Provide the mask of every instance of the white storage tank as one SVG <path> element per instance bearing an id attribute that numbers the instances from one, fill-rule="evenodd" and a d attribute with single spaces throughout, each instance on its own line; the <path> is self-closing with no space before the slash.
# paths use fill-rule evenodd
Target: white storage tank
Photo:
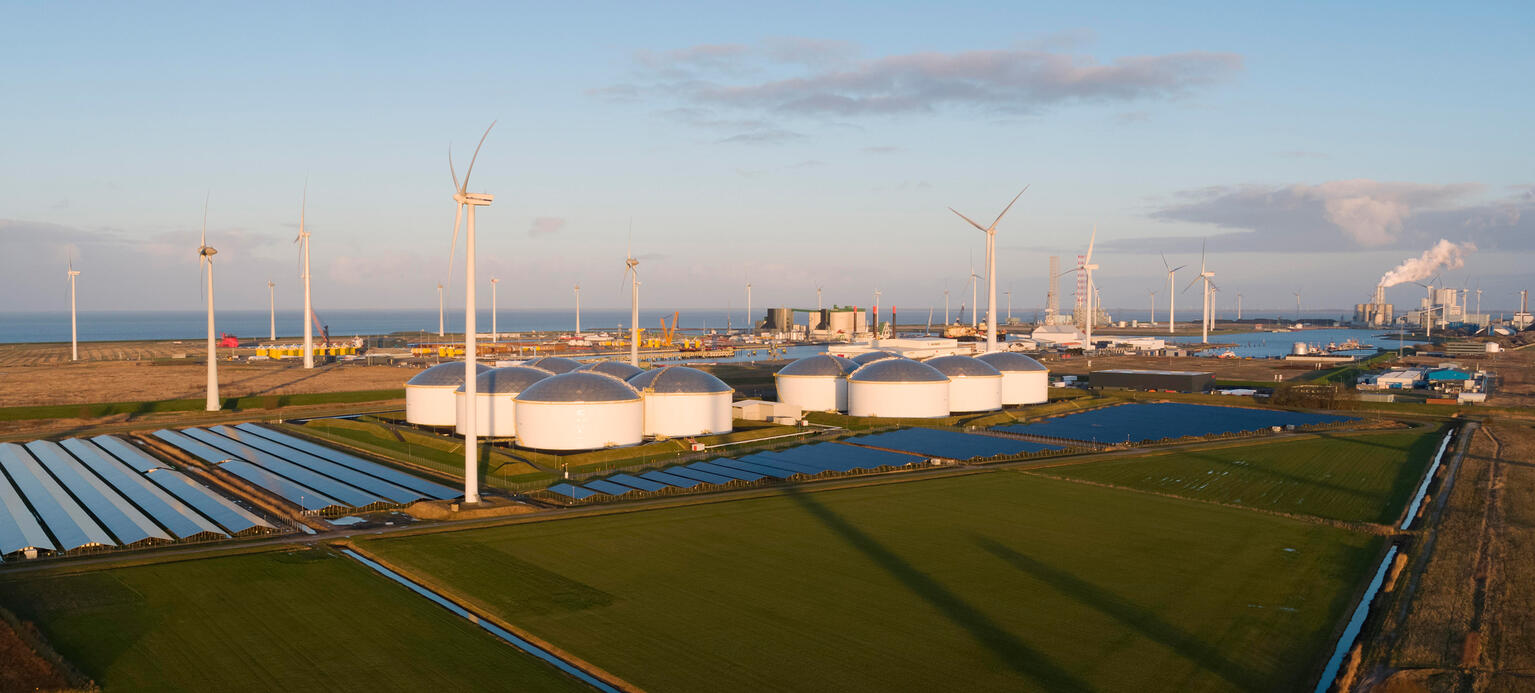
<path id="1" fill-rule="evenodd" d="M 830 354 L 820 354 L 795 360 L 774 374 L 778 401 L 795 406 L 806 411 L 830 411 L 845 412 L 848 407 L 848 385 L 846 376 L 862 365 L 853 360 Z"/>
<path id="2" fill-rule="evenodd" d="M 993 352 L 976 357 L 998 369 L 1002 375 L 1002 404 L 1008 406 L 1042 403 L 1048 401 L 1049 375 L 1048 368 L 1029 356 L 1012 352 Z"/>
<path id="3" fill-rule="evenodd" d="M 413 424 L 433 426 L 454 426 L 457 422 L 454 391 L 465 382 L 465 362 L 445 362 L 426 369 L 408 380 L 405 385 L 406 403 L 406 421 Z M 477 374 L 491 369 L 488 365 L 477 363 Z"/>
<path id="4" fill-rule="evenodd" d="M 560 374 L 572 371 L 582 366 L 581 362 L 569 358 L 552 356 L 531 359 L 521 365 L 540 368 L 556 374 Z"/>
<path id="5" fill-rule="evenodd" d="M 926 418 L 946 417 L 949 413 L 949 378 L 933 367 L 910 359 L 890 358 L 864 365 L 848 376 L 848 413 L 855 416 Z"/>
<path id="6" fill-rule="evenodd" d="M 951 355 L 927 359 L 924 363 L 936 369 L 949 378 L 949 408 L 951 413 L 993 411 L 1002 409 L 1002 373 L 990 364 L 977 358 L 963 355 Z"/>
<path id="7" fill-rule="evenodd" d="M 605 360 L 583 364 L 574 370 L 598 372 L 613 376 L 626 381 L 646 371 L 623 361 Z"/>
<path id="8" fill-rule="evenodd" d="M 886 351 L 880 350 L 876 350 L 862 353 L 852 357 L 852 360 L 860 365 L 863 365 L 877 361 L 886 359 L 905 358 L 896 354 Z"/>
<path id="9" fill-rule="evenodd" d="M 584 450 L 641 443 L 643 439 L 644 404 L 640 394 L 625 382 L 611 376 L 587 371 L 576 371 L 551 376 L 532 384 L 515 398 L 515 425 L 520 446 L 544 450 Z"/>
<path id="10" fill-rule="evenodd" d="M 487 370 L 476 377 L 476 435 L 490 437 L 515 437 L 515 396 L 529 386 L 554 374 L 546 370 L 525 366 L 512 366 Z M 456 420 L 455 431 L 461 435 L 466 435 L 466 388 L 461 384 L 455 391 Z"/>
<path id="11" fill-rule="evenodd" d="M 682 366 L 665 366 L 641 373 L 629 379 L 628 383 L 640 392 L 644 400 L 644 434 L 648 436 L 677 437 L 723 433 L 733 430 L 731 405 L 733 389 L 714 375 L 698 369 Z"/>

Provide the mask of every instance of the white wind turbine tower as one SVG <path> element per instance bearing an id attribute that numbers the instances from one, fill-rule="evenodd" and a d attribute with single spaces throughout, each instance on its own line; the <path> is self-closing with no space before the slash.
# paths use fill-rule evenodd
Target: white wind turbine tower
<path id="1" fill-rule="evenodd" d="M 1087 293 L 1087 314 L 1085 338 L 1087 349 L 1092 350 L 1092 331 L 1095 321 L 1097 309 L 1095 305 L 1095 286 L 1092 276 L 1093 271 L 1098 269 L 1098 265 L 1092 263 L 1092 257 L 1096 235 L 1096 225 L 1095 223 L 1087 251 L 1080 269 L 1086 273 Z"/>
<path id="2" fill-rule="evenodd" d="M 216 339 L 214 314 L 213 267 L 212 256 L 218 252 L 206 243 L 206 221 L 208 204 L 206 199 L 201 240 L 198 250 L 200 268 L 206 276 L 207 338 L 207 366 L 206 411 L 217 411 L 221 409 L 219 399 L 216 360 Z"/>
<path id="3" fill-rule="evenodd" d="M 465 217 L 466 259 L 465 286 L 465 434 L 465 484 L 464 503 L 471 504 L 480 502 L 478 483 L 477 410 L 476 277 L 476 237 L 475 233 L 476 207 L 492 205 L 494 195 L 486 193 L 469 193 L 467 189 L 475 162 L 485 139 L 494 125 L 494 121 L 482 135 L 463 179 L 459 180 L 452 162 L 451 147 L 449 153 L 450 168 L 456 189 L 453 198 L 457 203 L 453 240 L 454 251 L 450 253 L 449 273 L 451 278 L 452 259 L 455 254 L 460 218 Z"/>
<path id="4" fill-rule="evenodd" d="M 633 256 L 631 251 L 626 251 L 626 273 L 629 277 L 631 282 L 631 318 L 630 341 L 630 365 L 638 367 L 639 332 L 638 321 L 638 291 L 640 284 L 637 273 L 637 267 L 639 260 Z"/>
<path id="5" fill-rule="evenodd" d="M 1004 209 L 989 227 L 983 227 L 952 208 L 949 209 L 976 228 L 986 234 L 986 268 L 988 283 L 987 353 L 996 351 L 997 334 L 996 307 L 996 229 L 1001 220 L 1014 204 L 1028 188 L 1027 184 Z"/>
<path id="6" fill-rule="evenodd" d="M 77 334 L 76 289 L 76 278 L 81 273 L 72 267 L 72 255 L 68 258 L 67 271 L 67 275 L 70 285 L 71 323 L 71 361 L 78 361 Z"/>
<path id="7" fill-rule="evenodd" d="M 1010 288 L 1004 292 L 1006 296 L 1006 308 L 1007 312 L 1006 316 L 1008 323 L 1011 323 L 1012 318 L 1011 309 L 1011 290 Z"/>
<path id="8" fill-rule="evenodd" d="M 747 314 L 748 334 L 752 331 L 751 329 L 754 325 L 754 317 L 752 311 L 752 285 L 748 279 L 745 285 L 746 297 L 746 310 Z"/>
<path id="9" fill-rule="evenodd" d="M 275 283 L 270 280 L 266 283 L 269 289 L 269 341 L 275 342 Z"/>
<path id="10" fill-rule="evenodd" d="M 978 310 L 977 281 L 980 275 L 974 273 L 973 259 L 970 268 L 969 276 L 972 287 L 972 301 L 971 305 L 972 317 L 972 330 L 978 328 Z"/>
<path id="11" fill-rule="evenodd" d="M 946 328 L 951 324 L 950 319 L 950 311 L 949 290 L 945 284 L 944 293 L 945 312 L 944 315 L 945 319 L 944 323 Z"/>
<path id="12" fill-rule="evenodd" d="M 314 323 L 310 288 L 310 236 L 305 227 L 305 214 L 307 206 L 307 181 L 306 184 L 301 209 L 299 232 L 295 240 L 300 245 L 302 265 L 301 275 L 304 291 L 304 308 L 303 325 L 304 345 L 303 364 L 305 369 L 312 369 L 314 365 L 313 324 Z M 441 288 L 439 284 L 439 297 L 441 306 Z M 441 319 L 440 321 L 439 335 L 441 335 Z"/>
<path id="13" fill-rule="evenodd" d="M 1298 290 L 1292 293 L 1296 300 L 1296 322 L 1301 323 L 1301 292 Z"/>
<path id="14" fill-rule="evenodd" d="M 1239 292 L 1237 295 L 1237 313 L 1236 318 L 1239 322 L 1243 317 L 1243 310 L 1242 305 L 1243 295 Z"/>
<path id="15" fill-rule="evenodd" d="M 1211 279 L 1216 273 L 1207 270 L 1204 245 L 1202 242 L 1201 257 L 1201 273 L 1184 288 L 1185 292 L 1196 283 L 1203 282 L 1202 292 L 1203 298 L 1202 333 L 1202 343 L 1208 343 L 1208 333 L 1211 325 L 1210 316 L 1210 310 L 1211 304 L 1210 299 Z"/>
<path id="16" fill-rule="evenodd" d="M 1165 254 L 1162 254 L 1162 261 L 1167 272 L 1169 304 L 1168 323 L 1169 334 L 1175 334 L 1175 300 L 1176 296 L 1175 281 L 1175 275 L 1177 271 L 1182 269 L 1188 265 L 1181 265 L 1177 267 L 1171 267 L 1167 262 L 1165 258 Z"/>
<path id="17" fill-rule="evenodd" d="M 497 321 L 497 306 L 496 299 L 497 293 L 496 289 L 500 279 L 492 277 L 490 280 L 492 291 L 492 309 L 491 313 L 492 323 L 492 342 L 499 341 Z"/>
<path id="18" fill-rule="evenodd" d="M 444 304 L 443 293 L 444 285 L 440 282 L 436 286 L 439 300 L 439 325 L 438 336 L 443 337 L 445 332 L 444 327 L 445 323 L 444 316 Z"/>
<path id="19" fill-rule="evenodd" d="M 1157 292 L 1154 290 L 1148 290 L 1148 294 L 1150 299 L 1151 310 L 1150 321 L 1154 326 L 1156 324 L 1155 311 L 1156 302 L 1155 300 Z"/>
<path id="20" fill-rule="evenodd" d="M 575 334 L 578 338 L 581 334 L 580 319 L 580 285 L 576 283 L 573 287 L 575 298 L 575 305 L 576 309 L 575 318 Z"/>

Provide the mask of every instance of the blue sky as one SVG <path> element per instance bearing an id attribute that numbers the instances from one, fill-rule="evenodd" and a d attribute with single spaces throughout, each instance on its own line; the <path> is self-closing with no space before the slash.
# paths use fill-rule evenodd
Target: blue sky
<path id="1" fill-rule="evenodd" d="M 210 243 L 217 247 L 220 307 L 264 308 L 269 277 L 286 303 L 298 301 L 292 235 L 307 177 L 317 308 L 431 308 L 447 267 L 453 208 L 446 156 L 451 143 L 462 167 L 485 124 L 498 118 L 470 185 L 498 197 L 479 217 L 480 276 L 500 276 L 502 305 L 564 308 L 577 281 L 590 307 L 627 304 L 619 288 L 630 221 L 649 307 L 739 307 L 749 278 L 756 306 L 810 303 L 821 283 L 829 302 L 867 304 L 877 286 L 894 306 L 941 306 L 943 287 L 966 296 L 969 256 L 981 263 L 982 237 L 945 208 L 989 221 L 1025 183 L 1032 186 L 1000 227 L 999 282 L 1020 308 L 1043 305 L 1047 256 L 1070 266 L 1097 224 L 1103 303 L 1140 309 L 1150 289 L 1166 291 L 1160 258 L 1195 263 L 1204 238 L 1225 304 L 1242 292 L 1247 308 L 1291 308 L 1298 288 L 1308 306 L 1341 308 L 1366 299 L 1381 274 L 1443 239 L 1477 246 L 1445 281 L 1486 289 L 1485 306 L 1511 306 L 1535 259 L 1535 175 L 1528 154 L 1533 14 L 1528 4 L 1289 4 L 1258 8 L 1219 3 L 948 4 L 944 7 L 888 3 L 476 5 L 270 3 L 257 5 L 10 4 L 0 76 L 0 311 L 61 308 L 66 255 L 81 269 L 81 308 L 197 309 L 196 239 L 207 194 Z M 1401 306 L 1422 292 L 1406 284 L 1388 295 Z"/>

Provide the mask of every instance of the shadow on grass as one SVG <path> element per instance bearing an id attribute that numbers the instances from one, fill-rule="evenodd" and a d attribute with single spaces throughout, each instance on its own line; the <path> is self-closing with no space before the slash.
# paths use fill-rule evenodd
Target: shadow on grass
<path id="1" fill-rule="evenodd" d="M 998 658 L 1008 668 L 1045 689 L 1053 691 L 1093 691 L 1089 684 L 1062 668 L 1047 656 L 1029 646 L 999 624 L 981 609 L 970 604 L 930 576 L 918 569 L 843 517 L 802 491 L 790 486 L 785 494 L 848 544 L 878 565 L 914 594 L 937 609 L 944 617 L 967 632 L 977 643 Z"/>
<path id="2" fill-rule="evenodd" d="M 980 548 L 1081 603 L 1120 622 L 1125 626 L 1169 648 L 1239 689 L 1260 690 L 1271 684 L 1261 672 L 1254 672 L 1224 657 L 1219 647 L 1201 641 L 1192 634 L 1165 620 L 1153 611 L 1129 603 L 1112 593 L 1069 573 L 1020 553 L 989 538 L 972 535 L 972 539 Z"/>

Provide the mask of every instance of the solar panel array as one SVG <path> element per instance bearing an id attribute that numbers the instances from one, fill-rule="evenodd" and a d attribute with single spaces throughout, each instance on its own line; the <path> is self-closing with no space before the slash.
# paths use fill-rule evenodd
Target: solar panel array
<path id="1" fill-rule="evenodd" d="M 111 435 L 92 438 L 0 444 L 0 557 L 98 548 L 147 546 L 178 541 L 210 539 L 276 529 L 272 524 L 167 467 L 129 443 Z M 176 485 L 172 491 L 162 481 Z"/>
<path id="2" fill-rule="evenodd" d="M 373 509 L 407 504 L 419 500 L 441 500 L 462 495 L 453 488 L 420 479 L 400 471 L 256 424 L 241 425 L 156 431 L 156 437 L 251 484 L 264 489 L 308 511 L 331 513 Z"/>
<path id="3" fill-rule="evenodd" d="M 1354 421 L 1350 417 L 1275 410 L 1164 402 L 1160 403 L 1128 403 L 1043 420 L 1037 422 L 996 427 L 1000 431 L 1098 443 L 1134 442 L 1254 431 L 1276 426 L 1303 426 Z"/>
<path id="4" fill-rule="evenodd" d="M 636 493 L 656 493 L 671 490 L 719 488 L 755 482 L 765 479 L 790 480 L 805 479 L 829 473 L 839 473 L 921 464 L 924 460 L 919 456 L 830 442 L 825 442 L 768 452 L 758 452 L 734 458 L 721 458 L 678 465 L 636 474 L 618 473 L 602 479 L 584 481 L 579 484 L 563 482 L 545 489 L 550 493 L 575 501 L 622 497 Z"/>
<path id="5" fill-rule="evenodd" d="M 915 427 L 849 438 L 846 442 L 957 460 L 964 460 L 1002 455 L 1012 455 L 1063 449 L 1059 446 L 988 435 Z"/>

